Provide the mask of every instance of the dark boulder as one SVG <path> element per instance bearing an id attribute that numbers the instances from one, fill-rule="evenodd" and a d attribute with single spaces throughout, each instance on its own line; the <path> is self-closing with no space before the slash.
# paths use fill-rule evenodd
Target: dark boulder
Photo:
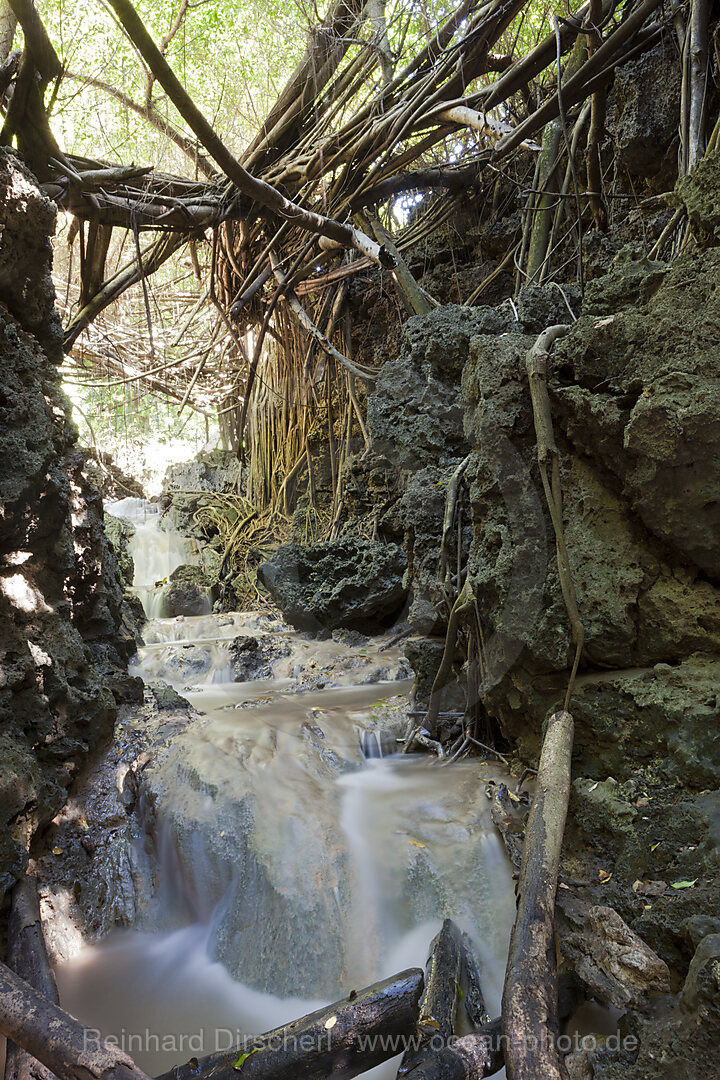
<path id="1" fill-rule="evenodd" d="M 231 670 L 234 681 L 241 682 L 264 678 L 271 678 L 273 674 L 273 661 L 289 654 L 290 646 L 288 642 L 271 635 L 257 637 L 250 635 L 239 635 L 230 642 L 228 649 Z"/>
<path id="2" fill-rule="evenodd" d="M 273 557 L 259 568 L 259 576 L 287 620 L 298 629 L 315 632 L 323 628 L 333 630 L 341 627 L 366 632 L 377 632 L 391 624 L 402 608 L 407 594 L 402 580 L 406 569 L 406 556 L 399 546 L 361 538 L 344 537 L 337 540 L 313 544 L 307 547 L 291 543 L 280 547 Z"/>
<path id="3" fill-rule="evenodd" d="M 163 609 L 166 617 L 187 616 L 197 616 L 209 613 L 212 605 L 210 587 L 205 571 L 199 566 L 182 564 L 171 573 L 169 581 L 163 590 Z"/>

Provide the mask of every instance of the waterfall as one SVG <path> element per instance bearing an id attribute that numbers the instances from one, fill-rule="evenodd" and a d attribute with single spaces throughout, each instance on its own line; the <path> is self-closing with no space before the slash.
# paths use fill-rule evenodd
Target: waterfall
<path id="1" fill-rule="evenodd" d="M 134 563 L 133 590 L 140 599 L 148 619 L 159 619 L 165 614 L 162 586 L 177 567 L 191 561 L 190 545 L 187 540 L 175 531 L 167 531 L 162 528 L 159 506 L 140 498 L 129 497 L 106 506 L 107 512 L 115 517 L 124 518 L 132 522 L 135 530 L 129 542 L 129 551 Z"/>

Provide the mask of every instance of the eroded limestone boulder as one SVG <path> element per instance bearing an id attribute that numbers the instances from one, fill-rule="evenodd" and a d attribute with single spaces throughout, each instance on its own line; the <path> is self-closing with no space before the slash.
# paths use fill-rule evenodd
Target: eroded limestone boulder
<path id="1" fill-rule="evenodd" d="M 377 632 L 391 624 L 402 608 L 406 595 L 403 577 L 407 563 L 403 550 L 396 544 L 387 544 L 362 538 L 344 537 L 336 540 L 304 546 L 293 544 L 282 545 L 272 558 L 260 566 L 259 576 L 289 623 L 298 629 L 312 632 L 343 627 L 368 632 Z"/>

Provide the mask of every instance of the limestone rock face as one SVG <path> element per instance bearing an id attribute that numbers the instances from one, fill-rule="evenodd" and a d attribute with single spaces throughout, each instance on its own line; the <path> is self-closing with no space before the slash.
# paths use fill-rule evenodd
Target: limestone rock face
<path id="1" fill-rule="evenodd" d="M 717 246 L 720 241 L 720 151 L 716 147 L 698 161 L 690 173 L 679 180 L 675 190 L 675 201 L 686 208 L 691 230 L 698 244 L 703 247 Z"/>
<path id="2" fill-rule="evenodd" d="M 259 637 L 248 635 L 238 635 L 229 643 L 228 650 L 233 680 L 240 682 L 272 677 L 273 673 L 272 663 L 280 657 L 288 655 L 290 648 L 287 642 L 270 635 Z"/>
<path id="3" fill-rule="evenodd" d="M 624 168 L 634 175 L 650 177 L 658 173 L 668 161 L 677 135 L 677 121 L 681 90 L 681 72 L 676 53 L 671 47 L 660 46 L 617 68 L 614 85 L 615 115 L 610 125 L 616 155 Z"/>
<path id="4" fill-rule="evenodd" d="M 500 334 L 514 322 L 512 312 L 487 308 L 476 309 L 447 305 L 428 314 L 411 318 L 403 328 L 399 358 L 386 362 L 379 374 L 374 394 L 368 398 L 368 429 L 374 451 L 387 455 L 397 468 L 414 470 L 448 457 L 464 456 L 465 442 L 462 427 L 462 409 L 457 390 L 470 339 L 474 335 L 480 333 Z"/>
<path id="5" fill-rule="evenodd" d="M 716 699 L 711 690 L 720 642 L 720 352 L 714 327 L 720 314 L 716 294 L 720 279 L 720 251 L 713 248 L 695 256 L 691 268 L 681 258 L 668 270 L 623 250 L 610 273 L 588 285 L 583 315 L 552 351 L 549 387 L 559 450 L 565 538 L 585 633 L 586 652 L 572 708 L 576 721 L 576 757 L 585 775 L 601 780 L 662 759 L 664 774 L 701 788 L 720 783 Z M 468 469 L 473 535 L 468 569 L 486 625 L 489 697 L 530 758 L 537 752 L 543 717 L 561 700 L 558 691 L 571 662 L 573 646 L 558 577 L 551 524 L 538 472 L 535 430 L 524 362 L 533 335 L 475 336 L 463 377 L 466 434 L 474 448 Z"/>
<path id="6" fill-rule="evenodd" d="M 134 575 L 134 564 L 129 545 L 136 530 L 134 524 L 128 519 L 115 517 L 105 512 L 104 519 L 105 533 L 112 545 L 117 559 L 119 571 L 123 585 L 127 587 L 133 585 Z"/>
<path id="7" fill-rule="evenodd" d="M 386 544 L 361 538 L 344 537 L 337 540 L 302 547 L 296 544 L 282 545 L 272 558 L 261 566 L 259 575 L 288 622 L 297 628 L 311 632 L 326 629 L 348 628 L 369 632 L 378 631 L 391 624 L 402 608 L 406 595 L 403 578 L 407 563 L 404 551 L 394 543 Z"/>
<path id="8" fill-rule="evenodd" d="M 50 274 L 55 209 L 11 152 L 0 150 L 0 617 L 0 720 L 3 768 L 0 793 L 0 892 L 8 888 L 27 863 L 27 848 L 35 832 L 49 822 L 65 802 L 65 792 L 82 762 L 111 735 L 115 713 L 115 700 L 135 687 L 124 671 L 133 643 L 119 634 L 122 591 L 114 554 L 104 535 L 101 497 L 83 476 L 83 459 L 60 387 L 56 365 L 62 360 L 62 339 Z"/>

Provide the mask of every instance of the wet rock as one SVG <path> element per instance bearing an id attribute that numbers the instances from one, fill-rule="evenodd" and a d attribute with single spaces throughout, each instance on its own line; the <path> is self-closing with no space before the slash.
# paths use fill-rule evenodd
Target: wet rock
<path id="1" fill-rule="evenodd" d="M 143 638 L 143 629 L 147 621 L 146 615 L 140 598 L 130 591 L 126 589 L 123 595 L 122 613 L 124 629 L 133 639 L 137 646 L 142 646 L 146 643 Z"/>
<path id="2" fill-rule="evenodd" d="M 337 540 L 302 547 L 296 544 L 282 545 L 272 558 L 260 567 L 259 576 L 289 623 L 299 629 L 313 632 L 323 627 L 331 630 L 339 628 L 355 629 L 368 633 L 376 632 L 390 625 L 401 609 L 406 595 L 402 580 L 406 565 L 405 553 L 398 546 L 359 538 L 344 537 Z"/>
<path id="3" fill-rule="evenodd" d="M 263 678 L 271 678 L 273 674 L 273 662 L 290 654 L 291 647 L 288 641 L 270 635 L 259 637 L 248 635 L 239 635 L 233 639 L 227 647 L 233 679 L 238 683 Z"/>
<path id="4" fill-rule="evenodd" d="M 340 628 L 332 631 L 332 641 L 351 647 L 364 647 L 368 645 L 369 641 L 368 636 L 354 630 Z"/>
<path id="5" fill-rule="evenodd" d="M 204 570 L 198 565 L 183 564 L 175 569 L 170 575 L 169 583 L 163 587 L 163 607 L 166 617 L 189 616 L 197 616 L 207 614 L 211 609 L 210 584 Z"/>
<path id="6" fill-rule="evenodd" d="M 181 643 L 167 645 L 161 652 L 161 671 L 167 670 L 169 676 L 183 683 L 191 683 L 204 679 L 211 671 L 215 662 L 215 651 L 212 646 L 181 642 Z"/>
<path id="7" fill-rule="evenodd" d="M 146 684 L 158 711 L 189 710 L 191 707 L 187 700 L 181 697 L 171 685 L 161 680 L 157 680 Z"/>
<path id="8" fill-rule="evenodd" d="M 654 176 L 665 166 L 676 165 L 671 160 L 677 140 L 677 119 L 680 105 L 681 73 L 676 50 L 669 46 L 662 45 L 617 68 L 614 83 L 615 113 L 609 124 L 617 157 L 621 165 L 633 175 L 648 177 Z"/>

